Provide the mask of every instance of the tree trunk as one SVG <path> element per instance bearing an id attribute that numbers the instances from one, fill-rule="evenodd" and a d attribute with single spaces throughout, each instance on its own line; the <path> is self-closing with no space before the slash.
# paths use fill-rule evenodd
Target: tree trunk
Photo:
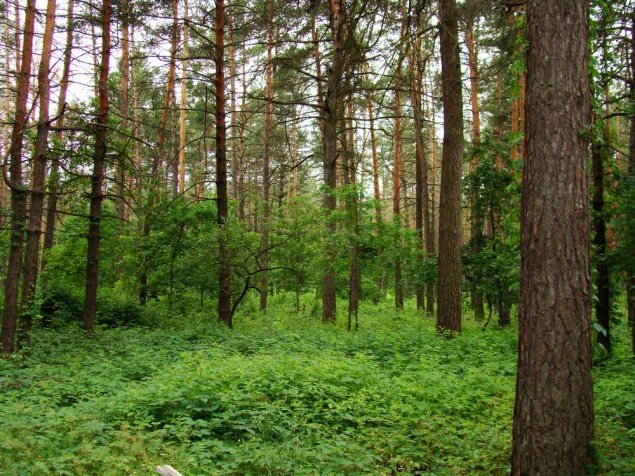
<path id="1" fill-rule="evenodd" d="M 42 41 L 42 49 L 38 73 L 39 115 L 33 158 L 30 211 L 27 232 L 21 305 L 22 305 L 21 320 L 21 339 L 26 347 L 30 347 L 30 334 L 33 318 L 33 310 L 31 309 L 35 295 L 38 272 L 38 263 L 40 248 L 42 219 L 44 200 L 44 188 L 48 158 L 48 137 L 50 130 L 49 116 L 50 104 L 50 89 L 49 74 L 52 44 L 54 31 L 56 4 L 55 0 L 48 0 L 47 5 L 44 35 Z"/>
<path id="2" fill-rule="evenodd" d="M 129 86 L 130 80 L 130 5 L 129 0 L 123 0 L 121 4 L 121 49 L 120 112 L 121 121 L 120 126 L 124 134 L 128 134 L 128 126 L 130 95 L 130 90 Z M 129 159 L 127 147 L 118 159 L 115 171 L 116 196 L 115 203 L 117 221 L 116 230 L 116 235 L 118 240 L 124 232 L 124 225 L 126 217 L 126 179 Z M 122 251 L 118 251 L 116 259 L 116 274 L 119 279 L 123 273 L 123 256 Z"/>
<path id="3" fill-rule="evenodd" d="M 229 58 L 230 90 L 230 121 L 231 153 L 231 163 L 232 191 L 231 196 L 234 201 L 239 202 L 239 143 L 238 121 L 237 98 L 237 71 L 234 18 L 229 14 L 227 17 L 227 25 L 230 31 Z M 240 211 L 240 204 L 235 211 L 241 220 Z"/>
<path id="4" fill-rule="evenodd" d="M 429 195 L 427 166 L 423 132 L 424 125 L 423 120 L 422 92 L 423 76 L 423 60 L 421 56 L 421 42 L 418 36 L 410 57 L 412 74 L 411 79 L 411 86 L 415 133 L 416 175 L 416 223 L 417 235 L 420 245 L 420 259 L 419 266 L 423 267 L 423 249 L 429 255 L 433 254 L 433 240 L 430 225 Z M 424 296 L 425 292 L 424 285 L 419 284 L 416 291 L 417 309 L 424 309 L 425 301 Z M 416 17 L 417 30 L 420 26 L 420 18 Z"/>
<path id="5" fill-rule="evenodd" d="M 42 273 L 46 269 L 47 257 L 47 252 L 52 248 L 54 243 L 55 229 L 57 217 L 57 209 L 59 182 L 59 157 L 53 157 L 49 178 L 46 221 L 45 234 L 43 246 L 44 252 L 41 261 L 41 267 Z M 56 126 L 61 128 L 64 124 L 64 112 L 69 81 L 72 55 L 74 24 L 74 0 L 69 0 L 67 8 L 67 28 L 62 75 L 60 83 L 60 90 L 57 110 L 56 115 L 58 118 L 56 122 Z M 60 144 L 62 140 L 62 132 L 58 131 L 54 135 Z"/>
<path id="6" fill-rule="evenodd" d="M 592 199 L 593 217 L 593 242 L 596 258 L 596 285 L 597 299 L 594 304 L 597 323 L 604 328 L 597 332 L 597 341 L 610 353 L 611 349 L 610 326 L 610 274 L 607 260 L 606 225 L 604 197 L 604 145 L 596 143 L 592 147 L 592 155 L 593 193 Z M 605 132 L 604 142 L 610 139 Z"/>
<path id="7" fill-rule="evenodd" d="M 358 330 L 358 314 L 359 302 L 361 295 L 361 274 L 359 234 L 359 214 L 356 184 L 356 172 L 357 166 L 355 153 L 354 130 L 354 115 L 353 98 L 351 94 L 348 101 L 347 135 L 344 142 L 344 161 L 346 184 L 353 189 L 347 195 L 347 213 L 351 221 L 350 256 L 349 283 L 348 330 Z"/>
<path id="8" fill-rule="evenodd" d="M 439 266 L 437 331 L 447 332 L 450 336 L 461 331 L 461 297 L 462 277 L 461 254 L 461 175 L 463 156 L 463 133 L 462 92 L 458 35 L 458 12 L 455 0 L 439 0 L 439 16 L 441 45 L 443 102 L 444 108 L 444 128 L 439 227 Z"/>
<path id="9" fill-rule="evenodd" d="M 93 171 L 91 179 L 91 193 L 89 219 L 86 281 L 83 317 L 83 326 L 86 331 L 93 332 L 96 320 L 97 296 L 98 283 L 101 212 L 103 197 L 103 186 L 105 163 L 107 149 L 106 138 L 109 107 L 108 88 L 109 65 L 111 44 L 110 39 L 111 5 L 109 0 L 104 0 L 102 4 L 102 49 L 99 80 L 99 98 L 97 118 L 95 147 L 93 159 Z"/>
<path id="10" fill-rule="evenodd" d="M 334 194 L 337 184 L 337 126 L 340 119 L 343 115 L 343 100 L 342 83 L 344 76 L 344 44 L 346 36 L 346 25 L 344 0 L 330 0 L 329 5 L 333 52 L 332 64 L 328 71 L 326 97 L 323 103 L 322 113 L 324 158 L 324 180 L 327 189 L 324 198 L 324 206 L 327 212 L 327 233 L 332 237 L 336 231 L 336 223 L 334 215 L 336 208 L 336 198 Z M 337 255 L 337 251 L 334 244 L 329 244 L 327 251 L 327 261 L 323 281 L 322 299 L 323 305 L 322 322 L 335 322 L 336 316 L 336 271 L 334 266 Z"/>
<path id="11" fill-rule="evenodd" d="M 527 10 L 529 48 L 526 105 L 526 157 L 522 187 L 521 218 L 521 281 L 518 371 L 513 436 L 512 475 L 585 475 L 585 466 L 592 461 L 590 447 L 593 436 L 593 409 L 591 359 L 591 283 L 589 273 L 589 224 L 587 154 L 587 142 L 582 134 L 590 124 L 590 104 L 587 63 L 588 55 L 587 45 L 589 2 L 566 0 L 529 0 Z"/>
<path id="12" fill-rule="evenodd" d="M 438 237 L 436 224 L 437 214 L 436 192 L 437 182 L 437 160 L 435 110 L 434 101 L 432 100 L 427 111 L 429 116 L 428 139 L 429 139 L 431 160 L 430 167 L 429 192 L 430 207 L 429 230 L 429 236 L 426 237 L 426 249 L 432 257 L 436 253 L 438 248 L 437 243 Z M 435 289 L 436 287 L 434 283 L 429 283 L 426 287 L 426 314 L 430 316 L 434 316 Z"/>
<path id="13" fill-rule="evenodd" d="M 372 95 L 371 91 L 367 91 L 367 105 L 369 122 L 371 151 L 372 157 L 373 179 L 373 195 L 375 203 L 375 215 L 376 223 L 380 223 L 382 220 L 381 199 L 379 183 L 379 170 L 377 150 L 377 143 L 375 134 L 374 117 L 372 105 Z M 365 67 L 367 71 L 367 63 Z"/>
<path id="14" fill-rule="evenodd" d="M 182 71 L 181 80 L 180 103 L 179 134 L 179 159 L 178 164 L 179 185 L 178 190 L 181 194 L 185 192 L 185 165 L 186 156 L 185 151 L 186 147 L 187 117 L 187 80 L 188 58 L 188 11 L 189 9 L 188 0 L 184 0 L 184 21 L 182 37 L 183 42 L 181 63 Z M 232 109 L 232 120 L 235 113 Z M 232 76 L 232 82 L 235 80 Z"/>
<path id="15" fill-rule="evenodd" d="M 127 134 L 129 113 L 130 93 L 129 83 L 130 77 L 130 43 L 129 39 L 130 33 L 129 19 L 130 13 L 130 5 L 129 0 L 124 0 L 121 5 L 121 41 L 122 55 L 121 60 L 120 101 L 121 129 Z M 124 196 L 126 189 L 126 173 L 128 157 L 126 152 L 123 157 L 120 157 L 116 174 L 117 191 L 116 206 L 116 213 L 118 221 L 117 232 L 119 236 L 123 231 L 123 225 L 126 215 L 126 204 Z M 122 272 L 120 264 L 118 266 L 118 276 Z M 117 260 L 120 261 L 121 257 Z"/>
<path id="16" fill-rule="evenodd" d="M 468 51 L 468 58 L 470 77 L 470 92 L 472 115 L 472 138 L 474 143 L 480 142 L 480 114 L 478 94 L 479 89 L 478 82 L 478 59 L 476 47 L 474 39 L 474 21 L 471 16 L 466 23 L 466 40 Z M 474 311 L 476 321 L 484 321 L 484 311 L 483 294 L 475 289 L 471 289 L 471 304 Z M 472 210 L 470 214 L 471 218 L 470 236 L 472 243 L 472 249 L 474 253 L 480 250 L 476 245 L 482 235 L 482 224 L 479 224 L 474 215 Z M 470 163 L 470 173 L 480 164 L 476 155 Z"/>
<path id="17" fill-rule="evenodd" d="M 174 92 L 175 81 L 176 59 L 179 35 L 178 12 L 178 0 L 172 0 L 172 10 L 173 20 L 171 38 L 170 61 L 165 92 L 163 108 L 160 120 L 155 157 L 152 171 L 154 180 L 158 180 L 158 170 L 162 167 L 165 156 L 165 151 L 164 151 L 166 135 L 166 130 L 169 114 L 175 93 Z"/>
<path id="18" fill-rule="evenodd" d="M 402 145 L 401 122 L 401 90 L 402 84 L 399 76 L 401 75 L 401 68 L 398 68 L 395 86 L 395 110 L 393 144 L 393 218 L 393 224 L 397 227 L 394 248 L 396 254 L 394 260 L 394 272 L 395 306 L 396 310 L 402 310 L 404 305 L 403 284 L 402 280 L 401 259 L 399 255 L 401 248 L 400 237 L 403 224 L 401 220 L 401 185 L 402 163 L 401 151 Z"/>
<path id="19" fill-rule="evenodd" d="M 217 223 L 220 230 L 219 247 L 219 290 L 218 307 L 219 321 L 231 328 L 233 328 L 231 298 L 231 278 L 228 246 L 226 232 L 228 212 L 227 168 L 226 155 L 226 128 L 224 54 L 224 31 L 225 25 L 224 0 L 216 0 L 215 25 L 215 54 L 216 76 L 215 86 L 216 112 L 216 175 L 217 197 Z"/>
<path id="20" fill-rule="evenodd" d="M 9 153 L 9 176 L 3 163 L 3 170 L 4 178 L 11 190 L 11 204 L 12 212 L 9 257 L 7 265 L 7 274 L 1 335 L 2 351 L 7 354 L 13 353 L 18 311 L 18 302 L 22 252 L 24 238 L 26 214 L 26 190 L 23 185 L 22 168 L 22 152 L 27 113 L 27 103 L 29 91 L 33 45 L 35 10 L 35 0 L 28 0 L 26 7 L 21 63 L 16 83 L 17 87 L 16 101 Z"/>
<path id="21" fill-rule="evenodd" d="M 273 6 L 273 0 L 267 0 L 267 61 L 265 79 L 265 111 L 263 165 L 263 215 L 261 223 L 261 265 L 263 270 L 260 276 L 260 300 L 259 304 L 261 313 L 266 311 L 268 294 L 268 274 L 266 270 L 268 266 L 269 226 L 270 188 L 270 163 L 273 110 Z"/>
<path id="22" fill-rule="evenodd" d="M 627 282 L 627 307 L 628 321 L 631 326 L 632 351 L 635 355 L 635 276 L 631 276 Z M 628 166 L 628 177 L 631 182 L 631 186 L 635 186 L 635 113 L 632 113 L 630 119 L 629 159 Z M 631 102 L 635 104 L 635 17 L 632 17 L 631 32 L 631 43 L 630 60 L 631 72 L 630 95 Z M 635 213 L 631 217 L 631 221 L 635 223 Z M 635 258 L 635 248 L 630 252 Z"/>

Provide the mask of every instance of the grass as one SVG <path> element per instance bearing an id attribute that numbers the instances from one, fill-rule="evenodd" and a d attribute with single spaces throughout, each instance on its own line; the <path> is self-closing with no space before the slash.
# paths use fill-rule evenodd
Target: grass
<path id="1" fill-rule="evenodd" d="M 387 304 L 361 307 L 359 332 L 346 332 L 342 315 L 336 326 L 322 326 L 311 311 L 295 314 L 283 295 L 276 298 L 265 317 L 250 312 L 238 317 L 235 331 L 228 331 L 203 316 L 178 319 L 158 328 L 100 329 L 93 338 L 86 338 L 78 329 L 36 330 L 32 354 L 0 361 L 0 466 L 7 475 L 93 475 L 152 474 L 156 464 L 170 464 L 188 476 L 203 474 L 292 474 L 296 475 L 337 474 L 507 474 L 509 467 L 515 372 L 516 335 L 514 329 L 500 330 L 491 324 L 486 332 L 468 318 L 463 334 L 450 342 L 435 335 L 433 319 L 420 316 L 411 308 L 398 314 Z M 601 474 L 635 474 L 635 407 L 633 387 L 635 371 L 624 326 L 615 330 L 617 342 L 614 356 L 595 368 L 596 432 Z"/>

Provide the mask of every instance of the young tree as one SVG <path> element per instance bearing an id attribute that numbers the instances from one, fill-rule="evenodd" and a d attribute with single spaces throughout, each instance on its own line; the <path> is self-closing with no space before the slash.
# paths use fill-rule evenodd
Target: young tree
<path id="1" fill-rule="evenodd" d="M 526 153 L 522 189 L 521 222 L 521 292 L 519 326 L 519 350 L 513 437 L 512 475 L 537 474 L 582 475 L 591 458 L 590 445 L 593 435 L 593 411 L 590 332 L 591 288 L 589 272 L 589 216 L 587 134 L 590 121 L 590 106 L 587 61 L 588 1 L 560 0 L 528 0 L 527 12 L 529 46 L 526 107 Z"/>
<path id="2" fill-rule="evenodd" d="M 95 142 L 93 158 L 93 170 L 91 178 L 91 187 L 89 221 L 85 295 L 83 315 L 83 326 L 86 331 L 93 332 L 96 320 L 97 295 L 99 271 L 101 222 L 103 195 L 103 186 L 107 148 L 107 127 L 109 108 L 108 83 L 111 42 L 110 44 L 111 8 L 110 0 L 104 0 L 101 9 L 102 43 L 101 59 L 99 68 L 97 121 L 95 127 Z"/>
<path id="3" fill-rule="evenodd" d="M 439 19 L 442 71 L 441 76 L 442 80 L 444 119 L 444 128 L 439 225 L 439 264 L 437 329 L 442 332 L 457 333 L 461 332 L 461 297 L 462 277 L 461 254 L 461 173 L 463 157 L 463 134 L 462 91 L 458 34 L 458 12 L 455 0 L 439 0 Z"/>

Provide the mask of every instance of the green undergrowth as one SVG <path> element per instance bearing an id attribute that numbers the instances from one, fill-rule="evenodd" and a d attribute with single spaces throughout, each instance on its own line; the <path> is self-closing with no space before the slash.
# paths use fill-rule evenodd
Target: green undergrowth
<path id="1" fill-rule="evenodd" d="M 0 467 L 5 475 L 150 475 L 157 464 L 170 464 L 186 475 L 337 474 L 506 474 L 509 470 L 514 391 L 516 331 L 497 329 L 492 323 L 485 332 L 469 318 L 464 333 L 452 341 L 435 335 L 433 320 L 408 309 L 398 314 L 388 305 L 362 306 L 359 332 L 346 332 L 344 315 L 336 325 L 322 326 L 310 309 L 295 314 L 284 300 L 274 303 L 266 316 L 240 315 L 232 332 L 220 327 L 209 318 L 190 317 L 154 328 L 101 329 L 90 339 L 74 328 L 36 330 L 31 354 L 0 361 Z M 618 344 L 614 357 L 596 368 L 597 443 L 602 474 L 635 474 L 633 381 L 635 373 L 626 343 Z"/>

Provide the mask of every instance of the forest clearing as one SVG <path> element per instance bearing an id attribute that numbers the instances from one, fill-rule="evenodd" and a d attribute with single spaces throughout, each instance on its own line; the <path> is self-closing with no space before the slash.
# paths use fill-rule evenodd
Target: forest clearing
<path id="1" fill-rule="evenodd" d="M 77 328 L 41 330 L 34 335 L 33 355 L 10 362 L 0 360 L 0 415 L 4 432 L 0 436 L 0 458 L 5 474 L 115 475 L 128 474 L 152 474 L 156 464 L 170 464 L 185 475 L 208 474 L 438 474 L 507 474 L 509 470 L 517 340 L 513 329 L 486 328 L 469 317 L 461 337 L 449 341 L 436 337 L 433 319 L 419 316 L 412 300 L 398 314 L 389 302 L 361 307 L 359 332 L 348 332 L 343 323 L 325 328 L 311 311 L 314 296 L 302 296 L 307 311 L 295 312 L 293 295 L 274 296 L 266 318 L 259 314 L 256 300 L 249 301 L 232 332 L 201 315 L 168 325 L 123 329 L 100 328 L 93 339 L 86 339 Z M 635 377 L 626 326 L 616 329 L 617 344 L 612 358 L 595 368 L 596 442 L 600 459 L 595 474 L 628 475 L 635 471 L 633 383 Z"/>

